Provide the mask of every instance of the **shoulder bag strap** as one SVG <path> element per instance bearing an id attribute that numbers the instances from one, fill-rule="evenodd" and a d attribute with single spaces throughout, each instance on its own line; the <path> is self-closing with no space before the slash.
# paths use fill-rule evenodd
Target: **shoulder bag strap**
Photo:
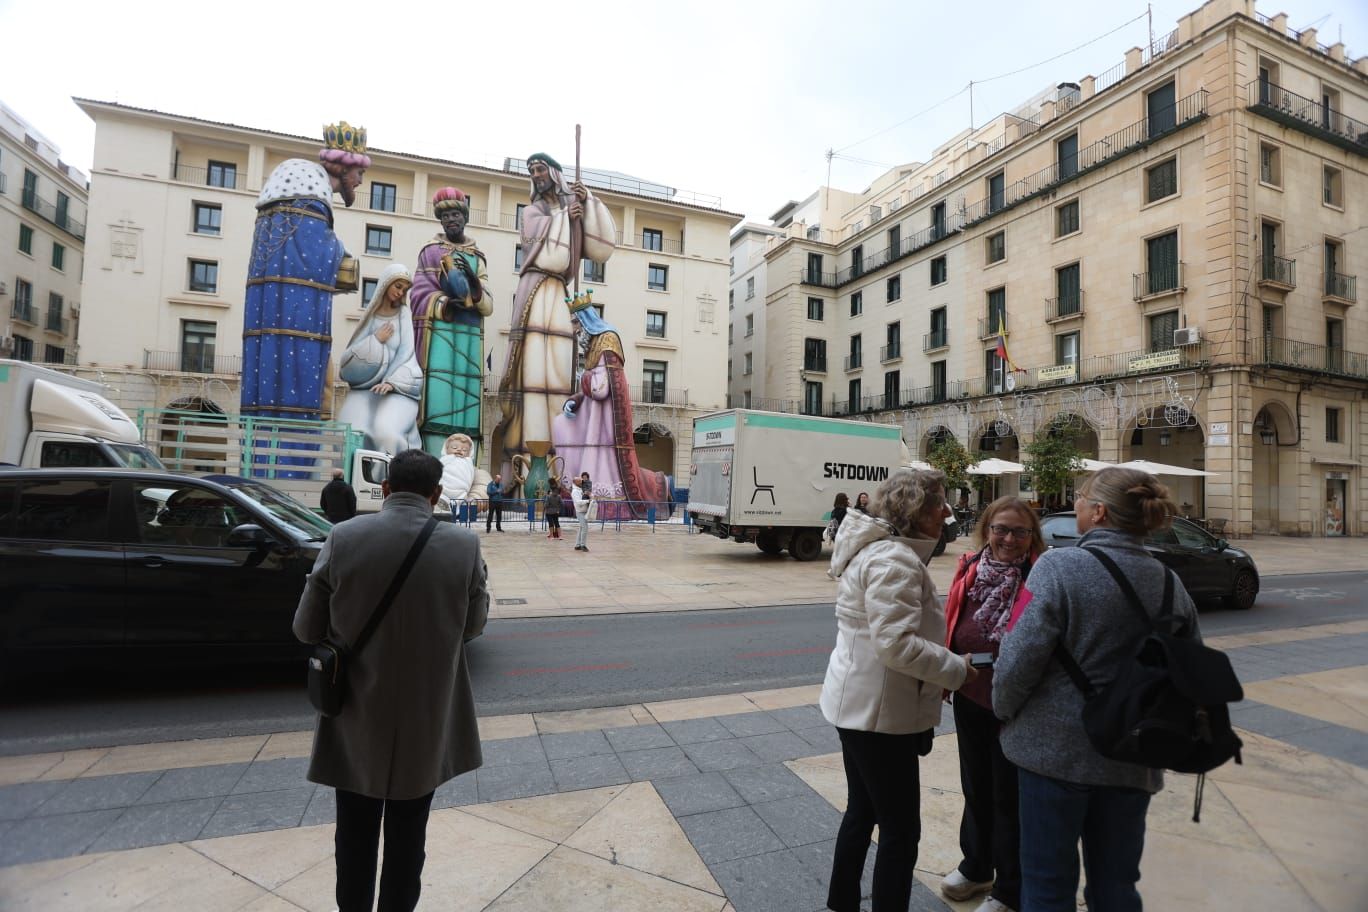
<path id="1" fill-rule="evenodd" d="M 369 620 L 350 650 L 350 655 L 354 656 L 360 652 L 376 629 L 394 600 L 427 542 L 433 533 L 438 523 L 436 517 L 430 517 L 408 552 Z"/>
<path id="2" fill-rule="evenodd" d="M 1084 546 L 1083 550 L 1091 554 L 1107 569 L 1122 592 L 1131 608 L 1143 619 L 1147 627 L 1154 627 L 1154 621 L 1150 616 L 1132 585 L 1114 561 L 1099 549 Z M 1166 582 L 1165 603 L 1171 611 L 1172 590 L 1167 568 L 1165 568 Z"/>

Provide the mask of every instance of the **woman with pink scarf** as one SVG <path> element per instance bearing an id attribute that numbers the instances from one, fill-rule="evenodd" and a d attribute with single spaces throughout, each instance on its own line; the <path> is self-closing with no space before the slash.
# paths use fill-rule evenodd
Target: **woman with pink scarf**
<path id="1" fill-rule="evenodd" d="M 962 788 L 965 804 L 960 827 L 961 864 L 943 880 L 941 890 L 946 897 L 960 902 L 989 893 L 977 912 L 1013 912 L 1020 908 L 1021 879 L 1016 769 L 1004 756 L 998 741 L 1000 723 L 992 711 L 992 666 L 985 668 L 953 696 Z M 946 604 L 947 647 L 959 655 L 989 653 L 996 660 L 1003 636 L 1031 596 L 1024 583 L 1032 565 L 1045 549 L 1037 514 L 1017 497 L 1001 497 L 991 503 L 982 513 L 976 532 L 979 550 L 961 557 Z"/>

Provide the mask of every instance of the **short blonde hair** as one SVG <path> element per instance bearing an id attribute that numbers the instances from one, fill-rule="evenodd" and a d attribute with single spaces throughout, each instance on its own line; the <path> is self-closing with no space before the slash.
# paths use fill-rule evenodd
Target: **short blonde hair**
<path id="1" fill-rule="evenodd" d="M 1178 507 L 1172 499 L 1168 488 L 1147 472 L 1115 466 L 1106 468 L 1087 478 L 1079 488 L 1079 494 L 1082 498 L 1107 507 L 1107 525 L 1128 533 L 1142 536 L 1171 525 L 1172 517 L 1178 513 Z"/>
<path id="2" fill-rule="evenodd" d="M 898 469 L 876 489 L 869 501 L 867 514 L 885 520 L 895 527 L 899 535 L 906 536 L 916 528 L 919 519 L 933 512 L 939 513 L 944 510 L 946 477 L 940 470 Z"/>

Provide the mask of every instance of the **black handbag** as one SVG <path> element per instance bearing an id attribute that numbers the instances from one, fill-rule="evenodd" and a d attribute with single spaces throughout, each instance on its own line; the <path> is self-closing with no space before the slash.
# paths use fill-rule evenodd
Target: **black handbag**
<path id="1" fill-rule="evenodd" d="M 313 655 L 308 658 L 307 689 L 310 702 L 323 717 L 335 717 L 343 710 L 346 694 L 346 663 L 360 653 L 388 610 L 438 523 L 437 518 L 431 517 L 411 547 L 372 615 L 349 651 L 326 638 L 314 647 Z"/>

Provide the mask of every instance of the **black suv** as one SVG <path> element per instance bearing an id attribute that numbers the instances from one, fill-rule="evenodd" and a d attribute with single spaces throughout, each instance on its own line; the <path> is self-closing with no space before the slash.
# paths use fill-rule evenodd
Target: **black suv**
<path id="1" fill-rule="evenodd" d="M 125 654 L 146 649 L 178 659 L 270 660 L 305 654 L 290 628 L 305 581 L 332 525 L 298 502 L 261 482 L 230 476 L 193 477 L 174 473 L 108 469 L 0 469 L 0 663 L 29 664 L 58 652 L 77 658 Z"/>

